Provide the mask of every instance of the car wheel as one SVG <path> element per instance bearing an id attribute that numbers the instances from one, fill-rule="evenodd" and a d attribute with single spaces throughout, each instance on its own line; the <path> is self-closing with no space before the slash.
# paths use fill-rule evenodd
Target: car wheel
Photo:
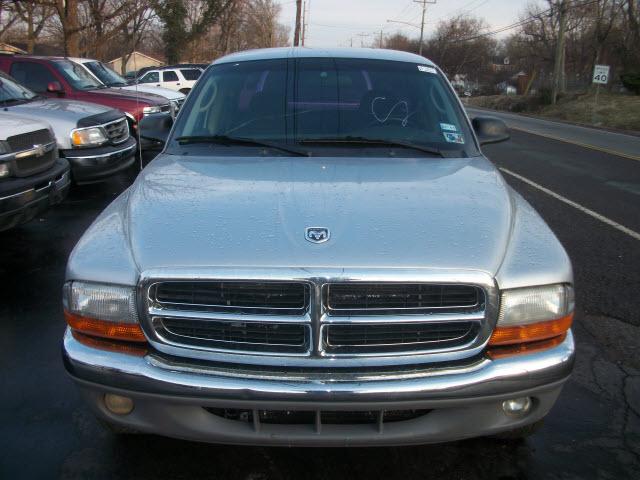
<path id="1" fill-rule="evenodd" d="M 491 438 L 502 440 L 516 440 L 523 439 L 532 435 L 538 431 L 542 426 L 544 422 L 544 419 L 541 419 L 536 422 L 511 430 L 499 433 L 491 436 Z"/>
<path id="2" fill-rule="evenodd" d="M 185 94 L 183 95 L 188 95 L 191 90 L 190 88 L 182 88 L 184 89 L 180 89 L 179 92 Z"/>

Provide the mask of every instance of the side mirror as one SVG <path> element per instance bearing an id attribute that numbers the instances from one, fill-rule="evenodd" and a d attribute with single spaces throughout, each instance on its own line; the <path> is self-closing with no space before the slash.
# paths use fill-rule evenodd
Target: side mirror
<path id="1" fill-rule="evenodd" d="M 48 83 L 47 88 L 47 92 L 52 93 L 60 94 L 64 94 L 64 91 L 60 82 L 56 81 L 53 81 Z"/>
<path id="2" fill-rule="evenodd" d="M 163 147 L 167 140 L 170 131 L 173 125 L 173 119 L 169 113 L 159 113 L 148 115 L 142 118 L 139 123 L 139 134 L 142 139 L 149 140 L 156 143 L 158 147 Z"/>
<path id="3" fill-rule="evenodd" d="M 472 121 L 472 125 L 475 131 L 481 145 L 500 142 L 508 140 L 510 136 L 507 126 L 503 121 L 493 117 L 475 117 Z"/>

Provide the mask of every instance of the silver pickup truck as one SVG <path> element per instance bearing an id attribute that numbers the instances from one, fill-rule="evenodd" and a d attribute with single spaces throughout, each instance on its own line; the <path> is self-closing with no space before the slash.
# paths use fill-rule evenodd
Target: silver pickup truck
<path id="1" fill-rule="evenodd" d="M 115 109 L 83 101 L 47 98 L 34 93 L 4 73 L 0 71 L 0 103 L 4 111 L 25 117 L 48 122 L 53 130 L 60 156 L 68 160 L 71 167 L 72 180 L 76 183 L 91 183 L 103 180 L 130 167 L 135 161 L 137 142 L 129 133 L 129 127 L 124 113 Z"/>
<path id="2" fill-rule="evenodd" d="M 442 70 L 421 56 L 385 50 L 352 49 L 322 50 L 290 48 L 244 52 L 218 59 L 204 74 L 175 121 L 167 114 L 150 115 L 141 122 L 141 135 L 164 144 L 163 150 L 134 183 L 101 214 L 80 240 L 69 259 L 64 289 L 65 333 L 63 351 L 65 366 L 98 417 L 119 432 L 141 431 L 199 441 L 238 444 L 337 446 L 421 444 L 488 435 L 522 436 L 531 433 L 552 407 L 572 369 L 574 357 L 572 268 L 566 253 L 547 225 L 525 200 L 508 186 L 498 170 L 481 152 L 481 144 L 508 139 L 506 125 L 488 116 L 470 121 Z"/>

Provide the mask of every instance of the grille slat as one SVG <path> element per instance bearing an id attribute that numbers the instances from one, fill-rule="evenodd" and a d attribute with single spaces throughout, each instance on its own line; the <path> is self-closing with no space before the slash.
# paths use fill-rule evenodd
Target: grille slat
<path id="1" fill-rule="evenodd" d="M 24 177 L 44 171 L 53 166 L 57 158 L 55 149 L 53 149 L 40 156 L 34 155 L 17 159 L 15 165 L 16 165 L 15 174 L 18 177 Z"/>
<path id="2" fill-rule="evenodd" d="M 51 143 L 53 140 L 51 133 L 48 129 L 42 129 L 31 132 L 8 137 L 7 141 L 13 152 L 31 149 L 35 145 L 42 144 L 42 145 Z"/>
<path id="3" fill-rule="evenodd" d="M 124 117 L 120 120 L 103 125 L 104 128 L 110 141 L 115 144 L 123 143 L 125 141 L 129 138 L 129 128 L 127 120 Z"/>
<path id="4" fill-rule="evenodd" d="M 290 282 L 239 282 L 208 281 L 204 282 L 163 282 L 155 286 L 152 298 L 161 305 L 166 305 L 174 308 L 213 311 L 236 311 L 240 313 L 254 313 L 258 310 L 262 313 L 299 314 L 307 308 L 308 300 L 308 288 L 304 283 Z"/>
<path id="5" fill-rule="evenodd" d="M 307 338 L 307 327 L 300 324 L 290 324 L 243 322 L 209 321 L 193 320 L 170 318 L 163 318 L 157 322 L 162 327 L 163 335 L 170 340 L 188 341 L 195 345 L 221 347 L 236 350 L 255 349 L 261 351 L 269 351 L 273 349 L 297 352 L 306 348 Z"/>
<path id="6" fill-rule="evenodd" d="M 407 324 L 397 323 L 384 325 L 376 324 L 338 324 L 325 327 L 324 341 L 328 352 L 339 353 L 360 352 L 364 350 L 371 353 L 376 353 L 401 349 L 406 349 L 411 346 L 416 349 L 424 349 L 433 348 L 434 343 L 439 348 L 463 345 L 475 335 L 477 324 L 474 322 L 434 323 L 415 323 Z"/>
<path id="7" fill-rule="evenodd" d="M 317 420 L 319 416 L 319 425 L 361 425 L 365 424 L 378 425 L 385 423 L 390 423 L 413 420 L 428 414 L 432 411 L 425 409 L 403 410 L 389 410 L 383 411 L 379 410 L 359 411 L 331 411 L 323 410 L 318 412 L 314 411 L 280 410 L 253 410 L 225 408 L 205 407 L 204 409 L 214 415 L 230 420 L 248 423 L 287 425 L 308 425 L 314 427 L 318 427 Z"/>
<path id="8" fill-rule="evenodd" d="M 398 311 L 409 310 L 413 312 L 424 312 L 432 310 L 451 309 L 461 311 L 468 311 L 479 308 L 483 299 L 481 290 L 474 286 L 458 285 L 408 284 L 350 283 L 337 283 L 329 285 L 326 289 L 326 303 L 331 315 L 383 314 L 388 314 Z"/>

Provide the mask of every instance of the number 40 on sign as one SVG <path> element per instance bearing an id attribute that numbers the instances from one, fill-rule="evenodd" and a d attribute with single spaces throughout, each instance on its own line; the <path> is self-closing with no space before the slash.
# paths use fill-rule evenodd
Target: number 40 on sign
<path id="1" fill-rule="evenodd" d="M 606 65 L 595 65 L 594 70 L 592 82 L 599 84 L 608 84 L 610 66 Z"/>

